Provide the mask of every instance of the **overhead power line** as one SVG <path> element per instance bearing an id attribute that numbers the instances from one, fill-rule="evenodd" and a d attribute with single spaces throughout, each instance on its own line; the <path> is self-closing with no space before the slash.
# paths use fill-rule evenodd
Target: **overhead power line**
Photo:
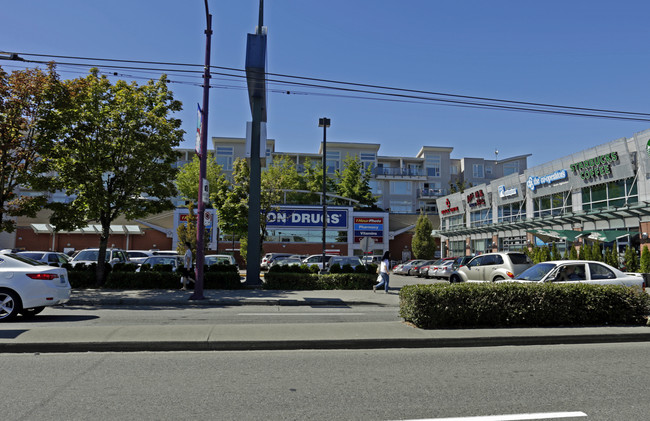
<path id="1" fill-rule="evenodd" d="M 335 95 L 316 92 L 299 92 L 303 95 L 315 95 L 415 103 L 437 103 L 441 105 L 511 111 L 551 114 L 569 116 L 599 118 L 632 121 L 650 121 L 650 113 L 569 106 L 455 94 L 342 81 L 328 79 L 273 73 L 266 73 L 266 83 L 320 90 L 332 90 L 350 93 L 356 95 Z M 55 59 L 88 61 L 92 63 L 64 62 L 57 62 L 57 64 L 72 66 L 97 67 L 118 70 L 169 73 L 199 77 L 203 74 L 203 66 L 198 64 L 85 57 L 22 53 L 15 53 L 22 56 L 45 57 Z M 219 71 L 211 71 L 211 75 L 219 76 L 235 80 L 245 80 L 245 70 L 220 66 L 211 66 L 211 68 Z M 121 63 L 164 67 L 145 67 L 115 64 L 96 64 L 98 63 Z M 31 60 L 24 61 L 42 64 L 47 61 Z M 224 85 L 211 87 L 226 88 Z M 272 91 L 282 93 L 279 89 Z M 292 93 L 290 90 L 283 93 Z M 357 95 L 370 95 L 370 97 Z"/>

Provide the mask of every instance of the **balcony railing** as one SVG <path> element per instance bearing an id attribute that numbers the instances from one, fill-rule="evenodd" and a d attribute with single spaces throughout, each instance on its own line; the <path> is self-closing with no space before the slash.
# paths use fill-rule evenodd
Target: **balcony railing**
<path id="1" fill-rule="evenodd" d="M 417 194 L 419 198 L 426 198 L 441 197 L 447 195 L 447 189 L 441 188 L 422 188 L 424 189 L 419 189 L 417 190 Z"/>
<path id="2" fill-rule="evenodd" d="M 421 169 L 399 168 L 374 168 L 372 173 L 376 176 L 382 176 L 405 177 L 426 177 L 426 172 Z"/>

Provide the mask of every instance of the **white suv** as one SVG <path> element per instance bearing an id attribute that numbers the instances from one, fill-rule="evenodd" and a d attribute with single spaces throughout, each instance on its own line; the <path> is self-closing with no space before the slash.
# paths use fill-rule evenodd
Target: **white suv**
<path id="1" fill-rule="evenodd" d="M 85 249 L 81 251 L 74 257 L 70 263 L 73 267 L 79 264 L 84 264 L 88 265 L 98 262 L 99 250 L 98 248 L 93 248 L 89 249 Z M 112 249 L 106 248 L 106 254 L 105 261 L 112 266 L 118 263 L 129 263 L 130 261 L 125 251 L 121 249 Z"/>
<path id="2" fill-rule="evenodd" d="M 498 253 L 487 253 L 475 257 L 464 266 L 459 267 L 451 274 L 449 279 L 451 283 L 473 281 L 493 282 L 501 280 L 512 279 L 517 275 L 534 265 L 525 253 L 513 252 L 500 252 Z"/>

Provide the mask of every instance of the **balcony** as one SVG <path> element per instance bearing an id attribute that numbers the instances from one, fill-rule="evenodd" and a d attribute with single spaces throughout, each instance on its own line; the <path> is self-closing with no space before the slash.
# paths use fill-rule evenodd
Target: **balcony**
<path id="1" fill-rule="evenodd" d="M 418 189 L 417 192 L 417 197 L 421 199 L 432 198 L 436 198 L 444 196 L 448 194 L 447 189 L 441 188 L 424 188 L 422 189 Z"/>
<path id="2" fill-rule="evenodd" d="M 373 168 L 373 175 L 377 178 L 381 178 L 385 179 L 390 178 L 400 178 L 417 179 L 426 180 L 427 176 L 425 171 L 421 169 L 399 168 Z"/>

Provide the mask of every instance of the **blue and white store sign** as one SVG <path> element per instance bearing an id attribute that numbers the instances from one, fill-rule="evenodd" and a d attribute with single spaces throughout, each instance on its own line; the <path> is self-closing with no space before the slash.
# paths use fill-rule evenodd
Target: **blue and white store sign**
<path id="1" fill-rule="evenodd" d="M 307 228 L 322 227 L 323 223 L 323 213 L 322 209 L 281 208 L 281 209 L 268 212 L 266 216 L 267 224 L 267 228 Z M 328 229 L 348 229 L 348 209 L 327 209 L 327 225 Z"/>
<path id="2" fill-rule="evenodd" d="M 540 177 L 536 176 L 530 176 L 527 181 L 527 186 L 531 191 L 535 191 L 537 187 L 542 186 L 546 184 L 551 184 L 558 181 L 566 180 L 568 176 L 567 170 L 563 169 L 554 172 L 554 173 L 546 175 Z"/>
<path id="3" fill-rule="evenodd" d="M 518 189 L 515 187 L 510 188 L 506 189 L 505 185 L 499 185 L 498 188 L 498 193 L 500 198 L 508 198 L 519 195 L 518 194 Z"/>

